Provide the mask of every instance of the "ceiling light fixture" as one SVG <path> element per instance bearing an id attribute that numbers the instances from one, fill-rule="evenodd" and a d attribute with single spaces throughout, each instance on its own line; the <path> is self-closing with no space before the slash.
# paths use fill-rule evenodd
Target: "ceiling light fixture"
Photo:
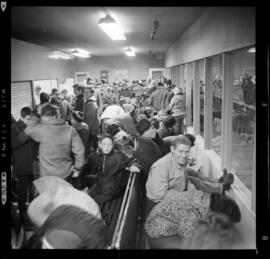
<path id="1" fill-rule="evenodd" d="M 127 56 L 136 56 L 133 50 L 129 47 L 127 47 L 124 51 Z"/>
<path id="2" fill-rule="evenodd" d="M 73 57 L 72 55 L 59 51 L 56 51 L 52 52 L 49 56 L 50 58 L 57 59 L 72 59 Z"/>
<path id="3" fill-rule="evenodd" d="M 91 57 L 90 53 L 81 49 L 76 49 L 72 51 L 71 54 L 77 57 L 83 58 L 87 58 Z"/>
<path id="4" fill-rule="evenodd" d="M 255 53 L 256 51 L 255 47 L 251 47 L 253 48 L 248 49 L 248 52 L 251 53 Z"/>
<path id="5" fill-rule="evenodd" d="M 106 15 L 106 17 L 100 19 L 99 23 L 98 24 L 104 32 L 108 34 L 112 39 L 113 40 L 126 40 L 125 36 L 124 35 L 121 31 L 115 20 L 109 15 Z"/>

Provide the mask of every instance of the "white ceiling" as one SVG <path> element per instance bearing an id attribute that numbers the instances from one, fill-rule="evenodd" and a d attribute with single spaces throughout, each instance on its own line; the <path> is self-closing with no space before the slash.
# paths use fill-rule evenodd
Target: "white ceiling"
<path id="1" fill-rule="evenodd" d="M 12 37 L 51 48 L 53 50 L 67 50 L 76 48 L 80 48 L 90 52 L 92 56 L 97 56 L 118 55 L 123 53 L 123 48 L 130 45 L 134 49 L 137 55 L 144 54 L 149 54 L 150 50 L 153 54 L 164 53 L 177 39 L 204 11 L 206 7 L 42 7 L 38 7 L 12 7 Z M 126 41 L 113 41 L 102 31 L 98 25 L 98 21 L 107 14 L 110 14 L 121 27 L 127 39 Z M 150 35 L 152 31 L 154 16 L 159 20 L 159 26 L 155 40 L 150 39 Z"/>

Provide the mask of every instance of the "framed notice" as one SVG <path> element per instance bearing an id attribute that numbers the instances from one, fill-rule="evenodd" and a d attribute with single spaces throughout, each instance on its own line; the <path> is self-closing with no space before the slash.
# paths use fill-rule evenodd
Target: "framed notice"
<path id="1" fill-rule="evenodd" d="M 87 80 L 87 79 L 89 76 L 89 72 L 76 72 L 75 75 L 75 82 L 78 83 L 82 84 L 86 84 Z"/>
<path id="2" fill-rule="evenodd" d="M 107 84 L 108 80 L 108 71 L 107 70 L 103 70 L 102 72 L 101 70 L 101 82 L 102 80 L 105 81 Z"/>

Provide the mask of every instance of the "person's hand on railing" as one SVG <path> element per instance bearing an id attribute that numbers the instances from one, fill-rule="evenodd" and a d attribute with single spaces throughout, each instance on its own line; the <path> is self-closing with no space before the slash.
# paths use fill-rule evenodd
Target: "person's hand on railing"
<path id="1" fill-rule="evenodd" d="M 128 168 L 126 169 L 129 171 L 133 173 L 139 173 L 141 171 L 140 168 L 139 168 L 136 166 L 133 165 Z"/>

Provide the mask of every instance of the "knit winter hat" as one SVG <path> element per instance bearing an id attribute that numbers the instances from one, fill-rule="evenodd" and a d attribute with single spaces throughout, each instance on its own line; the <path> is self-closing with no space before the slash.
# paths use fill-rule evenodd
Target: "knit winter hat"
<path id="1" fill-rule="evenodd" d="M 81 122 L 83 122 L 84 118 L 84 116 L 82 112 L 78 111 L 74 111 L 73 113 L 72 111 L 72 115 L 76 121 Z"/>
<path id="2" fill-rule="evenodd" d="M 82 246 L 83 241 L 82 240 L 78 235 L 70 231 L 66 230 L 59 229 L 55 229 L 46 233 L 44 237 L 43 242 L 46 247 L 50 247 L 53 249 L 80 249 Z"/>
<path id="3" fill-rule="evenodd" d="M 146 119 L 144 119 L 140 120 L 136 125 L 136 128 L 140 135 L 141 135 L 151 127 L 151 123 L 150 121 Z"/>

